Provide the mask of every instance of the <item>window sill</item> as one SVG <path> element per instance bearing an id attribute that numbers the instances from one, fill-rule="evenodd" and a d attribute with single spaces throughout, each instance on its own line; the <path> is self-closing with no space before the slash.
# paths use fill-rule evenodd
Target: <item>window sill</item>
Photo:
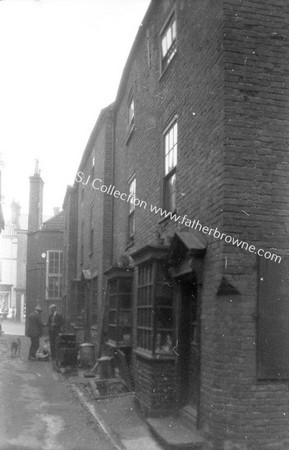
<path id="1" fill-rule="evenodd" d="M 131 138 L 134 133 L 135 129 L 135 123 L 133 122 L 134 123 L 130 124 L 127 137 L 126 141 L 126 145 L 128 145 Z"/>
<path id="2" fill-rule="evenodd" d="M 163 354 L 153 354 L 151 353 L 153 352 L 138 348 L 133 350 L 133 353 L 137 356 L 141 358 L 153 361 L 165 361 L 170 360 L 168 361 L 173 361 L 176 359 L 175 358 L 174 354 L 165 355 Z"/>

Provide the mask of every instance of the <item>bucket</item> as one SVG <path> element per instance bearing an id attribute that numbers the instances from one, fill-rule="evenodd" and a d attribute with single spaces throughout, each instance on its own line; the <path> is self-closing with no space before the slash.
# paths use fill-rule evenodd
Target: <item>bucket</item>
<path id="1" fill-rule="evenodd" d="M 88 367 L 94 366 L 95 364 L 95 345 L 91 343 L 84 343 L 80 345 L 80 362 L 81 366 Z"/>

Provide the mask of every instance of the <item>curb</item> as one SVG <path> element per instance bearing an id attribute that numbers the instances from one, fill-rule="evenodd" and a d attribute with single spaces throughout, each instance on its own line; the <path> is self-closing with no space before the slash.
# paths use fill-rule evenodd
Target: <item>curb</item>
<path id="1" fill-rule="evenodd" d="M 76 394 L 84 407 L 87 409 L 103 432 L 108 438 L 117 450 L 126 450 L 126 448 L 122 443 L 115 435 L 115 434 L 111 428 L 102 422 L 102 421 L 97 414 L 95 410 L 95 406 L 91 403 L 86 400 L 85 396 L 81 390 L 74 384 L 70 385 L 72 389 Z"/>

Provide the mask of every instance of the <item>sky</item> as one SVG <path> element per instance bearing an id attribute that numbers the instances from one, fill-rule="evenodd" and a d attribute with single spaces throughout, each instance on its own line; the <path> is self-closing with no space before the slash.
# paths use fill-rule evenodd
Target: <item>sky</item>
<path id="1" fill-rule="evenodd" d="M 62 206 L 67 184 L 73 184 L 76 171 L 90 134 L 101 109 L 114 101 L 124 66 L 135 37 L 149 4 L 151 0 L 0 0 L 0 161 L 2 161 L 2 200 L 5 216 L 10 215 L 10 205 L 13 199 L 20 203 L 22 213 L 28 213 L 29 187 L 29 176 L 34 174 L 35 160 L 39 159 L 41 175 L 44 181 L 44 215 L 53 215 L 53 208 Z"/>

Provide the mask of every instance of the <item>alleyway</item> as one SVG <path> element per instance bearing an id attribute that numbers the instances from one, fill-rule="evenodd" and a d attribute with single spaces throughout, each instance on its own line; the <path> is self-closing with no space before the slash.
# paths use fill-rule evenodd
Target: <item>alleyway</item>
<path id="1" fill-rule="evenodd" d="M 24 331 L 20 324 L 14 324 L 3 321 L 2 326 L 5 335 L 0 338 L 0 396 L 1 400 L 0 407 L 0 450 L 88 450 L 92 449 L 105 450 L 113 450 L 114 447 L 92 419 L 90 414 L 82 407 L 67 383 L 63 382 L 57 373 L 53 372 L 50 362 L 34 362 L 27 359 L 29 344 L 29 338 L 21 336 L 21 357 L 11 358 L 9 349 L 10 343 L 14 336 L 8 334 L 11 330 L 20 334 Z"/>

